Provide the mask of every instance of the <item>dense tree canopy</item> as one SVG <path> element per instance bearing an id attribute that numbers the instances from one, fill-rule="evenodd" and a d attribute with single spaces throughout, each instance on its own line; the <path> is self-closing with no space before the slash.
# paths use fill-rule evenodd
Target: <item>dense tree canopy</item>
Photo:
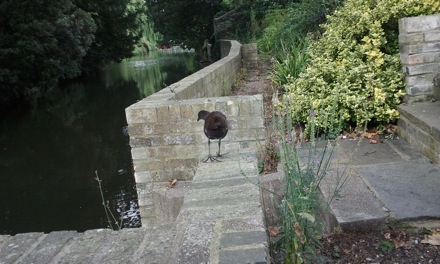
<path id="1" fill-rule="evenodd" d="M 59 80 L 76 77 L 84 71 L 92 71 L 113 60 L 117 61 L 130 56 L 134 45 L 139 38 L 142 15 L 145 11 L 144 2 L 139 0 L 59 0 L 55 1 L 43 0 L 2 0 L 0 8 L 0 106 L 10 105 L 18 101 L 28 101 L 37 99 L 56 86 Z"/>
<path id="2" fill-rule="evenodd" d="M 221 9 L 220 0 L 195 0 L 191 1 L 171 0 L 164 0 L 160 1 L 152 0 L 147 0 L 148 6 L 148 17 L 152 19 L 154 23 L 156 31 L 160 32 L 164 37 L 165 44 L 173 43 L 176 44 L 182 44 L 195 48 L 200 48 L 203 44 L 205 39 L 209 38 L 214 33 L 213 22 L 213 18 Z"/>
<path id="3" fill-rule="evenodd" d="M 90 14 L 97 25 L 97 30 L 95 36 L 95 40 L 92 44 L 84 60 L 84 71 L 90 71 L 103 66 L 111 61 L 118 61 L 131 56 L 134 46 L 140 38 L 142 27 L 142 23 L 146 22 L 145 14 L 146 8 L 143 1 L 139 0 L 74 0 L 76 5 Z"/>

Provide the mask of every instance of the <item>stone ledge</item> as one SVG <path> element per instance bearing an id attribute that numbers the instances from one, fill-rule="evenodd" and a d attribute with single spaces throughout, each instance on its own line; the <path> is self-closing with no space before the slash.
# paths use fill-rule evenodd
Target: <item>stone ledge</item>
<path id="1" fill-rule="evenodd" d="M 398 106 L 401 117 L 398 122 L 399 126 L 399 135 L 407 141 L 414 147 L 434 162 L 439 163 L 440 161 L 440 102 L 426 102 L 424 103 L 417 103 L 410 105 L 402 105 Z"/>

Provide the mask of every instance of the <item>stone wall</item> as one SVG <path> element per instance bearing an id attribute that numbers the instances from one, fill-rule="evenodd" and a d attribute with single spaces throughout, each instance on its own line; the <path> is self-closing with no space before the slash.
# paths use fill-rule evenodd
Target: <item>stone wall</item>
<path id="1" fill-rule="evenodd" d="M 265 138 L 264 129 L 262 99 L 261 95 L 254 96 L 220 97 L 229 94 L 233 83 L 242 67 L 241 46 L 237 41 L 224 41 L 222 46 L 223 58 L 195 73 L 132 105 L 126 109 L 126 114 L 136 181 L 138 192 L 138 198 L 143 225 L 148 225 L 156 220 L 156 210 L 152 193 L 155 184 L 165 185 L 169 179 L 176 179 L 180 181 L 190 181 L 194 175 L 201 157 L 206 156 L 208 152 L 207 139 L 203 132 L 203 121 L 197 122 L 197 113 L 203 109 L 210 111 L 217 110 L 224 112 L 227 116 L 230 128 L 228 134 L 222 141 L 222 152 L 236 152 L 251 148 L 258 148 Z M 211 144 L 213 154 L 217 151 L 218 144 Z"/>
<path id="2" fill-rule="evenodd" d="M 405 73 L 406 91 L 405 101 L 409 103 L 417 101 L 425 101 L 435 99 L 440 100 L 438 90 L 440 87 L 435 88 L 435 79 L 440 77 L 440 13 L 433 15 L 403 18 L 399 20 L 399 36 L 400 56 L 404 73 Z"/>

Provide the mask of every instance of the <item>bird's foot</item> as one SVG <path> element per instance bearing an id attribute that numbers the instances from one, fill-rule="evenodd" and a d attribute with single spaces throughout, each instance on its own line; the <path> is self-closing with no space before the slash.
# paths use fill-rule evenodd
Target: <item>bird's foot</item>
<path id="1" fill-rule="evenodd" d="M 221 162 L 221 160 L 217 159 L 217 158 L 210 155 L 204 160 L 203 161 L 203 162 L 207 162 L 209 159 L 211 162 L 218 161 L 216 162 Z"/>
<path id="2" fill-rule="evenodd" d="M 221 154 L 218 152 L 217 155 L 217 157 L 221 157 L 229 153 L 229 152 Z"/>

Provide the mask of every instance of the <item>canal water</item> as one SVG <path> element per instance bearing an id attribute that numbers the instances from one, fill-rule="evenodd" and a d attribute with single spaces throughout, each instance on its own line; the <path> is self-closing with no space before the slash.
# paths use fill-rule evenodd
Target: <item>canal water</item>
<path id="1" fill-rule="evenodd" d="M 104 203 L 110 210 L 109 217 L 113 226 L 120 226 L 124 228 L 141 226 L 129 142 L 125 112 L 126 107 L 198 70 L 198 66 L 193 53 L 165 54 L 157 52 L 145 57 L 137 57 L 126 60 L 118 64 L 111 64 L 98 75 L 85 77 L 81 80 L 64 84 L 62 88 L 51 94 L 49 98 L 27 114 L 11 121 L 3 121 L 0 125 L 0 234 L 12 234 L 28 232 L 48 232 L 60 230 L 76 230 L 81 232 L 90 229 L 110 227 L 102 204 L 101 191 L 104 198 Z M 102 187 L 100 191 L 96 175 L 100 178 Z"/>

